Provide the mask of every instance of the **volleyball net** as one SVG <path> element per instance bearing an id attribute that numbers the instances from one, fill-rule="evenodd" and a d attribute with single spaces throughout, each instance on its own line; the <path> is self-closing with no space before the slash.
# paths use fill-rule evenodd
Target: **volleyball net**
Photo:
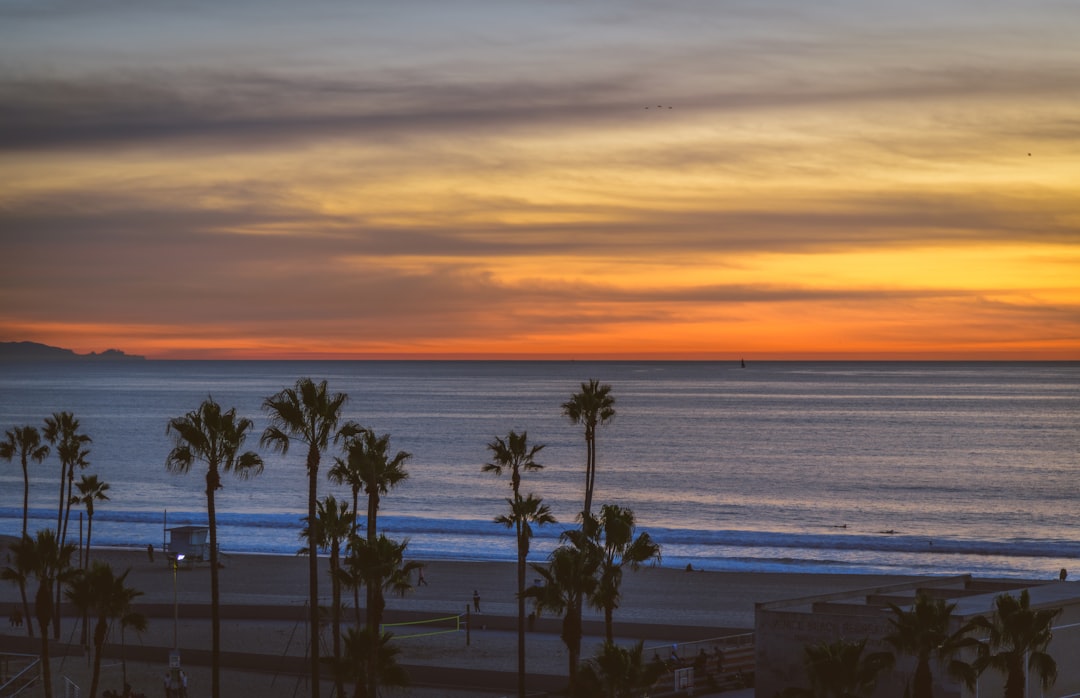
<path id="1" fill-rule="evenodd" d="M 466 621 L 463 614 L 453 615 L 405 622 L 393 623 L 385 623 L 380 626 L 382 632 L 391 631 L 394 635 L 394 640 L 402 639 L 426 637 L 454 633 L 465 630 Z"/>

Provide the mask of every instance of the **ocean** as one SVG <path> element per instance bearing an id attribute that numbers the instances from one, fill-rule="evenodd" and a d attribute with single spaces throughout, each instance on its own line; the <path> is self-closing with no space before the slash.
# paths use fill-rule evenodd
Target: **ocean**
<path id="1" fill-rule="evenodd" d="M 531 443 L 543 444 L 541 472 L 524 474 L 523 490 L 543 497 L 561 523 L 538 529 L 530 560 L 542 563 L 582 505 L 585 450 L 583 430 L 563 417 L 560 406 L 591 377 L 612 385 L 617 415 L 598 430 L 595 504 L 616 503 L 634 509 L 639 527 L 662 544 L 664 566 L 717 570 L 916 574 L 1051 579 L 1064 567 L 1080 573 L 1080 362 L 751 362 L 743 369 L 738 362 L 147 361 L 143 362 L 0 363 L 0 431 L 27 424 L 38 426 L 54 411 L 72 411 L 93 440 L 88 471 L 110 483 L 110 500 L 96 506 L 94 545 L 142 547 L 161 544 L 165 526 L 206 523 L 203 469 L 179 476 L 166 471 L 167 421 L 194 409 L 208 396 L 256 422 L 245 447 L 259 451 L 258 438 L 266 423 L 261 401 L 304 376 L 327 381 L 331 391 L 349 394 L 344 416 L 390 436 L 392 449 L 409 451 L 409 479 L 381 499 L 380 531 L 409 540 L 408 555 L 418 559 L 513 560 L 513 533 L 491 521 L 508 508 L 509 480 L 480 472 L 493 437 L 526 430 Z M 226 553 L 296 553 L 308 491 L 302 447 L 283 456 L 262 450 L 264 474 L 247 482 L 226 477 L 217 499 L 220 547 Z M 54 456 L 30 468 L 31 531 L 55 524 L 59 463 Z M 0 532 L 19 535 L 23 481 L 18 463 L 0 462 Z M 323 455 L 319 495 L 350 496 L 324 478 L 337 451 Z"/>

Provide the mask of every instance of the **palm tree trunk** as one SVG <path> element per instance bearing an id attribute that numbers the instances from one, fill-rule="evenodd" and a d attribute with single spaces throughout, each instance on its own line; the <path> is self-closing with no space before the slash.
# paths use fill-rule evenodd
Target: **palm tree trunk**
<path id="1" fill-rule="evenodd" d="M 330 565 L 332 592 L 332 616 L 333 654 L 335 665 L 339 665 L 341 658 L 341 581 L 338 573 L 339 563 L 339 553 L 338 544 L 336 538 L 332 545 Z M 344 698 L 344 679 L 340 671 L 335 671 L 335 685 L 337 698 Z"/>
<path id="2" fill-rule="evenodd" d="M 376 575 L 372 575 L 366 582 L 366 629 L 372 636 L 372 650 L 368 658 L 367 675 L 367 693 L 369 698 L 373 698 L 377 695 L 378 687 L 377 674 L 378 651 L 380 635 L 379 624 L 380 605 L 378 596 L 379 588 Z M 377 489 L 368 489 L 367 535 L 370 546 L 375 546 L 377 531 L 377 515 L 379 496 Z"/>
<path id="3" fill-rule="evenodd" d="M 206 488 L 210 547 L 211 624 L 212 642 L 211 653 L 211 694 L 213 698 L 220 698 L 220 601 L 216 517 L 216 507 L 214 493 L 218 484 L 216 469 L 212 467 L 208 469 L 206 480 L 207 484 Z"/>
<path id="4" fill-rule="evenodd" d="M 89 694 L 89 698 L 96 698 L 100 677 L 102 652 L 107 632 L 107 621 L 103 618 L 99 618 L 94 633 L 94 658 L 91 683 Z"/>
<path id="5" fill-rule="evenodd" d="M 604 609 L 605 623 L 605 635 L 606 641 L 610 644 L 614 644 L 613 625 L 613 608 L 607 605 Z"/>
<path id="6" fill-rule="evenodd" d="M 88 522 L 86 544 L 86 551 L 84 559 L 84 570 L 89 568 L 90 558 L 90 548 L 92 529 L 93 514 L 88 512 Z"/>
<path id="7" fill-rule="evenodd" d="M 68 467 L 62 463 L 62 469 L 59 494 L 60 498 L 56 533 L 61 549 L 63 546 L 63 515 L 65 498 L 64 496 Z M 54 601 L 57 612 L 53 614 L 52 625 L 54 639 L 60 639 L 60 619 L 59 608 L 61 600 L 61 591 L 59 583 L 55 590 L 55 597 Z"/>
<path id="8" fill-rule="evenodd" d="M 27 458 L 24 452 L 21 461 L 24 483 L 23 511 L 22 526 L 22 536 L 24 539 L 27 535 L 28 511 L 28 502 L 29 486 Z M 28 624 L 32 624 L 28 615 L 27 620 Z"/>
<path id="9" fill-rule="evenodd" d="M 32 638 L 34 637 L 33 622 L 34 619 L 31 613 L 26 592 L 26 583 L 25 579 L 19 579 L 18 583 L 23 609 L 24 616 L 28 633 L 28 637 Z"/>
<path id="10" fill-rule="evenodd" d="M 517 590 L 518 612 L 518 625 L 517 629 L 518 639 L 517 657 L 518 663 L 518 698 L 525 698 L 526 651 L 525 640 L 525 599 L 524 595 L 526 570 L 526 555 L 523 549 L 523 532 L 519 521 L 517 525 L 518 531 Z"/>
<path id="11" fill-rule="evenodd" d="M 319 456 L 317 445 L 313 443 L 308 446 L 307 469 L 309 480 L 308 512 L 309 584 L 310 657 L 311 691 L 311 698 L 319 698 L 320 694 L 319 614 L 318 595 L 318 565 L 316 529 L 317 497 Z"/>
<path id="12" fill-rule="evenodd" d="M 358 536 L 359 524 L 358 507 L 359 485 L 352 487 L 352 500 L 354 517 L 353 522 L 353 536 Z M 360 586 L 357 582 L 353 587 L 354 605 L 354 611 L 355 623 L 358 630 L 360 626 L 360 611 L 359 600 Z"/>
<path id="13" fill-rule="evenodd" d="M 41 635 L 41 662 L 44 694 L 46 698 L 52 698 L 52 687 L 48 632 L 49 628 L 50 610 L 52 603 L 52 597 L 51 588 L 46 583 L 41 582 L 35 600 L 35 611 Z M 32 621 L 28 617 L 28 623 Z"/>

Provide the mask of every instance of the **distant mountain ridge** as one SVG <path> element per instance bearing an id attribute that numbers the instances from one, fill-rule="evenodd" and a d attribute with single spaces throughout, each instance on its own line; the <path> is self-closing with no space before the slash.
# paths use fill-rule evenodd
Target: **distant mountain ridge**
<path id="1" fill-rule="evenodd" d="M 109 349 L 100 353 L 78 354 L 71 350 L 28 341 L 21 342 L 0 342 L 0 361 L 118 361 L 145 360 L 145 356 L 129 355 L 118 349 Z"/>

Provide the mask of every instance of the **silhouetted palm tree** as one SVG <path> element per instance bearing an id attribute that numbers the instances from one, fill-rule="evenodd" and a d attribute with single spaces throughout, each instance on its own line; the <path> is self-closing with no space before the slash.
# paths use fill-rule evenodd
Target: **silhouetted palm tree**
<path id="1" fill-rule="evenodd" d="M 109 564 L 102 562 L 95 562 L 89 570 L 81 572 L 72 579 L 66 592 L 67 597 L 78 610 L 95 617 L 96 621 L 93 636 L 94 653 L 91 684 L 89 694 L 90 698 L 96 698 L 99 682 L 103 650 L 111 622 L 115 620 L 121 621 L 132 613 L 132 602 L 144 592 L 126 586 L 125 582 L 130 569 L 117 576 Z"/>
<path id="2" fill-rule="evenodd" d="M 263 462 L 260 456 L 252 451 L 241 452 L 247 434 L 253 426 L 252 420 L 236 416 L 235 408 L 224 411 L 212 398 L 208 398 L 195 410 L 168 422 L 166 431 L 173 436 L 174 447 L 167 456 L 165 466 L 170 472 L 186 474 L 197 461 L 207 464 L 205 479 L 209 528 L 212 638 L 212 697 L 220 697 L 220 602 L 215 492 L 222 488 L 221 473 L 230 473 L 243 480 L 262 473 Z"/>
<path id="3" fill-rule="evenodd" d="M 92 442 L 89 436 L 79 432 L 81 425 L 71 412 L 57 412 L 45 420 L 43 435 L 52 445 L 61 463 L 57 526 L 56 530 L 60 546 L 66 545 L 66 535 L 70 513 L 75 467 L 82 469 L 89 466 L 87 445 Z M 56 614 L 53 621 L 53 635 L 58 639 L 60 635 L 60 615 Z M 59 607 L 61 590 L 58 584 L 55 590 L 55 604 Z"/>
<path id="4" fill-rule="evenodd" d="M 377 516 L 382 494 L 386 493 L 409 477 L 403 466 L 412 454 L 400 450 L 396 454 L 390 455 L 390 435 L 379 436 L 369 429 L 364 429 L 348 443 L 348 459 L 360 476 L 367 499 L 366 537 L 369 545 L 377 544 Z M 377 627 L 378 621 L 372 613 L 383 605 L 381 585 L 366 584 L 366 622 L 369 627 Z"/>
<path id="5" fill-rule="evenodd" d="M 419 562 L 405 562 L 404 557 L 408 544 L 408 539 L 398 542 L 380 534 L 374 542 L 354 536 L 350 542 L 350 551 L 344 563 L 353 576 L 364 580 L 367 589 L 376 589 L 378 593 L 368 598 L 374 598 L 367 611 L 367 623 L 364 632 L 370 635 L 368 647 L 376 647 L 376 638 L 384 637 L 380 628 L 385 607 L 384 592 L 389 591 L 403 597 L 412 588 L 411 573 L 420 567 Z M 366 671 L 367 696 L 377 696 L 380 677 L 379 656 L 376 652 L 368 655 L 369 666 Z"/>
<path id="6" fill-rule="evenodd" d="M 972 665 L 957 657 L 966 648 L 977 648 L 980 642 L 969 636 L 975 627 L 969 622 L 955 631 L 950 631 L 950 624 L 956 604 L 920 593 L 909 610 L 889 604 L 894 617 L 888 619 L 894 630 L 883 638 L 897 652 L 915 657 L 917 662 L 911 686 L 912 698 L 932 698 L 933 679 L 930 665 L 932 658 L 944 666 L 948 675 L 965 683 L 969 689 L 974 689 L 977 673 Z"/>
<path id="7" fill-rule="evenodd" d="M 482 466 L 482 471 L 500 476 L 504 469 L 509 469 L 511 474 L 512 497 L 507 499 L 510 514 L 497 516 L 495 522 L 515 530 L 517 549 L 518 651 L 518 693 L 521 698 L 525 696 L 525 590 L 526 562 L 532 535 L 532 526 L 557 522 L 548 507 L 542 504 L 542 499 L 530 494 L 524 498 L 520 495 L 521 471 L 538 471 L 544 467 L 535 461 L 535 455 L 545 447 L 541 445 L 528 446 L 527 431 L 520 434 L 510 431 L 506 439 L 498 437 L 486 447 L 492 452 L 492 462 Z"/>
<path id="8" fill-rule="evenodd" d="M 661 548 L 646 531 L 635 536 L 635 516 L 631 509 L 612 504 L 602 505 L 599 517 L 590 517 L 584 522 L 581 531 L 567 531 L 564 535 L 574 537 L 584 532 L 588 539 L 579 544 L 583 546 L 591 543 L 597 546 L 601 560 L 598 571 L 597 587 L 589 599 L 592 606 L 604 612 L 605 624 L 605 638 L 608 643 L 614 643 L 613 612 L 619 606 L 623 569 L 628 567 L 635 572 L 641 565 L 651 562 L 657 565 L 661 559 Z"/>
<path id="9" fill-rule="evenodd" d="M 83 475 L 76 485 L 79 494 L 72 496 L 72 504 L 82 504 L 86 507 L 88 522 L 86 545 L 86 553 L 83 559 L 83 569 L 87 569 L 89 565 L 92 534 L 92 524 L 95 511 L 95 501 L 106 501 L 110 499 L 106 493 L 110 488 L 109 484 L 100 480 L 97 475 Z"/>
<path id="10" fill-rule="evenodd" d="M 587 450 L 585 492 L 583 514 L 590 515 L 595 483 L 596 465 L 596 427 L 605 424 L 615 416 L 614 398 L 611 394 L 611 385 L 601 384 L 595 379 L 591 379 L 586 383 L 582 383 L 580 392 L 572 394 L 571 399 L 562 404 L 563 414 L 568 417 L 573 424 L 583 424 Z"/>
<path id="11" fill-rule="evenodd" d="M 22 528 L 21 537 L 27 537 L 27 531 L 29 479 L 28 474 L 28 462 L 32 460 L 41 463 L 49 453 L 49 447 L 41 443 L 41 435 L 34 426 L 24 426 L 8 430 L 5 434 L 5 440 L 0 443 L 0 457 L 11 462 L 17 454 L 21 464 L 24 484 Z"/>
<path id="12" fill-rule="evenodd" d="M 598 655 L 582 663 L 579 673 L 576 696 L 583 698 L 593 698 L 599 696 L 610 698 L 637 698 L 648 695 L 650 689 L 666 671 L 664 664 L 658 661 L 650 662 L 644 659 L 644 642 L 640 641 L 629 648 L 620 647 L 610 642 L 605 641 Z"/>
<path id="13" fill-rule="evenodd" d="M 93 440 L 87 435 L 79 432 L 81 425 L 71 412 L 57 412 L 45 420 L 44 437 L 53 447 L 61 463 L 61 470 L 57 526 L 57 534 L 61 543 L 66 543 L 67 524 L 70 517 L 71 498 L 73 489 L 75 467 L 82 469 L 88 467 L 89 450 L 87 446 Z"/>
<path id="14" fill-rule="evenodd" d="M 973 620 L 976 627 L 990 635 L 976 664 L 979 669 L 991 668 L 1005 675 L 1005 698 L 1023 698 L 1025 694 L 1026 678 L 1025 667 L 1039 677 L 1042 688 L 1046 690 L 1053 686 L 1057 677 L 1057 665 L 1055 659 L 1045 651 L 1052 638 L 1053 621 L 1063 609 L 1031 609 L 1028 589 L 1023 589 L 1018 599 L 1009 594 L 1002 594 L 995 599 L 995 615 L 991 618 L 980 616 Z"/>
<path id="15" fill-rule="evenodd" d="M 401 650 L 390 642 L 393 636 L 391 633 L 373 633 L 357 628 L 349 628 L 344 637 L 344 654 L 340 661 L 335 662 L 334 669 L 335 676 L 352 684 L 354 698 L 366 697 L 369 683 L 369 675 L 374 671 L 374 683 L 378 686 L 403 688 L 409 685 L 408 675 L 396 660 Z"/>
<path id="16" fill-rule="evenodd" d="M 308 478 L 308 520 L 314 520 L 317 513 L 318 485 L 318 472 L 322 452 L 327 449 L 331 441 L 350 434 L 337 432 L 342 410 L 348 398 L 344 393 L 328 394 L 326 380 L 316 384 L 309 378 L 300 378 L 295 385 L 265 399 L 262 404 L 271 422 L 260 438 L 260 444 L 284 455 L 288 452 L 291 441 L 296 440 L 307 446 L 306 467 Z M 318 563 L 316 554 L 309 557 L 309 596 L 310 664 L 312 683 L 312 698 L 319 698 L 320 690 L 319 628 L 318 607 Z M 317 543 L 312 529 L 308 544 L 309 549 L 317 550 Z"/>
<path id="17" fill-rule="evenodd" d="M 332 626 L 333 657 L 335 661 L 341 659 L 341 620 L 342 606 L 341 597 L 342 577 L 340 564 L 342 543 L 350 538 L 354 528 L 355 515 L 346 501 L 339 503 L 333 496 L 329 495 L 317 502 L 317 513 L 315 521 L 315 538 L 318 542 L 318 548 L 330 552 L 329 565 L 332 589 L 332 606 L 331 610 Z M 335 677 L 336 687 L 339 698 L 344 696 L 344 688 L 340 678 Z M 306 540 L 311 540 L 310 521 L 303 531 L 302 535 Z M 305 547 L 301 552 L 312 555 L 317 553 Z"/>
<path id="18" fill-rule="evenodd" d="M 547 565 L 532 564 L 533 569 L 543 578 L 542 586 L 532 586 L 525 591 L 525 597 L 534 599 L 537 613 L 549 612 L 563 616 L 560 636 L 568 650 L 569 691 L 573 695 L 576 683 L 576 674 L 581 654 L 582 624 L 582 601 L 594 592 L 597 584 L 596 573 L 600 563 L 600 558 L 593 549 L 582 549 L 570 544 L 563 544 L 552 551 Z"/>
<path id="19" fill-rule="evenodd" d="M 69 565 L 76 546 L 72 544 L 61 545 L 55 532 L 48 528 L 38 531 L 36 537 L 30 544 L 27 552 L 29 567 L 32 574 L 38 581 L 38 588 L 35 596 L 34 611 L 41 636 L 41 658 L 44 693 L 46 698 L 52 698 L 52 690 L 48 630 L 49 623 L 59 616 L 59 607 L 54 601 L 54 592 L 77 572 Z"/>
<path id="20" fill-rule="evenodd" d="M 342 427 L 342 433 L 346 434 L 343 440 L 343 448 L 346 458 L 335 457 L 334 464 L 328 472 L 328 478 L 332 483 L 349 487 L 354 515 L 352 535 L 358 535 L 360 526 L 359 505 L 359 494 L 364 486 L 364 465 L 362 459 L 357 457 L 349 457 L 350 449 L 352 442 L 365 433 L 364 428 L 357 424 L 350 422 Z M 353 591 L 356 624 L 360 626 L 360 614 L 359 591 L 362 585 L 362 581 L 350 578 L 347 573 L 343 573 L 343 580 Z"/>
<path id="21" fill-rule="evenodd" d="M 893 659 L 891 654 L 878 652 L 864 655 L 866 640 L 852 641 L 842 639 L 832 642 L 823 642 L 806 646 L 804 650 L 804 665 L 811 688 L 787 688 L 780 694 L 787 698 L 860 698 L 873 694 L 880 673 L 892 667 Z"/>
<path id="22" fill-rule="evenodd" d="M 25 535 L 20 540 L 10 543 L 8 556 L 9 564 L 0 570 L 0 579 L 15 583 L 19 589 L 27 633 L 30 638 L 34 638 L 33 621 L 27 595 L 27 587 L 29 580 L 33 573 L 34 540 Z"/>

